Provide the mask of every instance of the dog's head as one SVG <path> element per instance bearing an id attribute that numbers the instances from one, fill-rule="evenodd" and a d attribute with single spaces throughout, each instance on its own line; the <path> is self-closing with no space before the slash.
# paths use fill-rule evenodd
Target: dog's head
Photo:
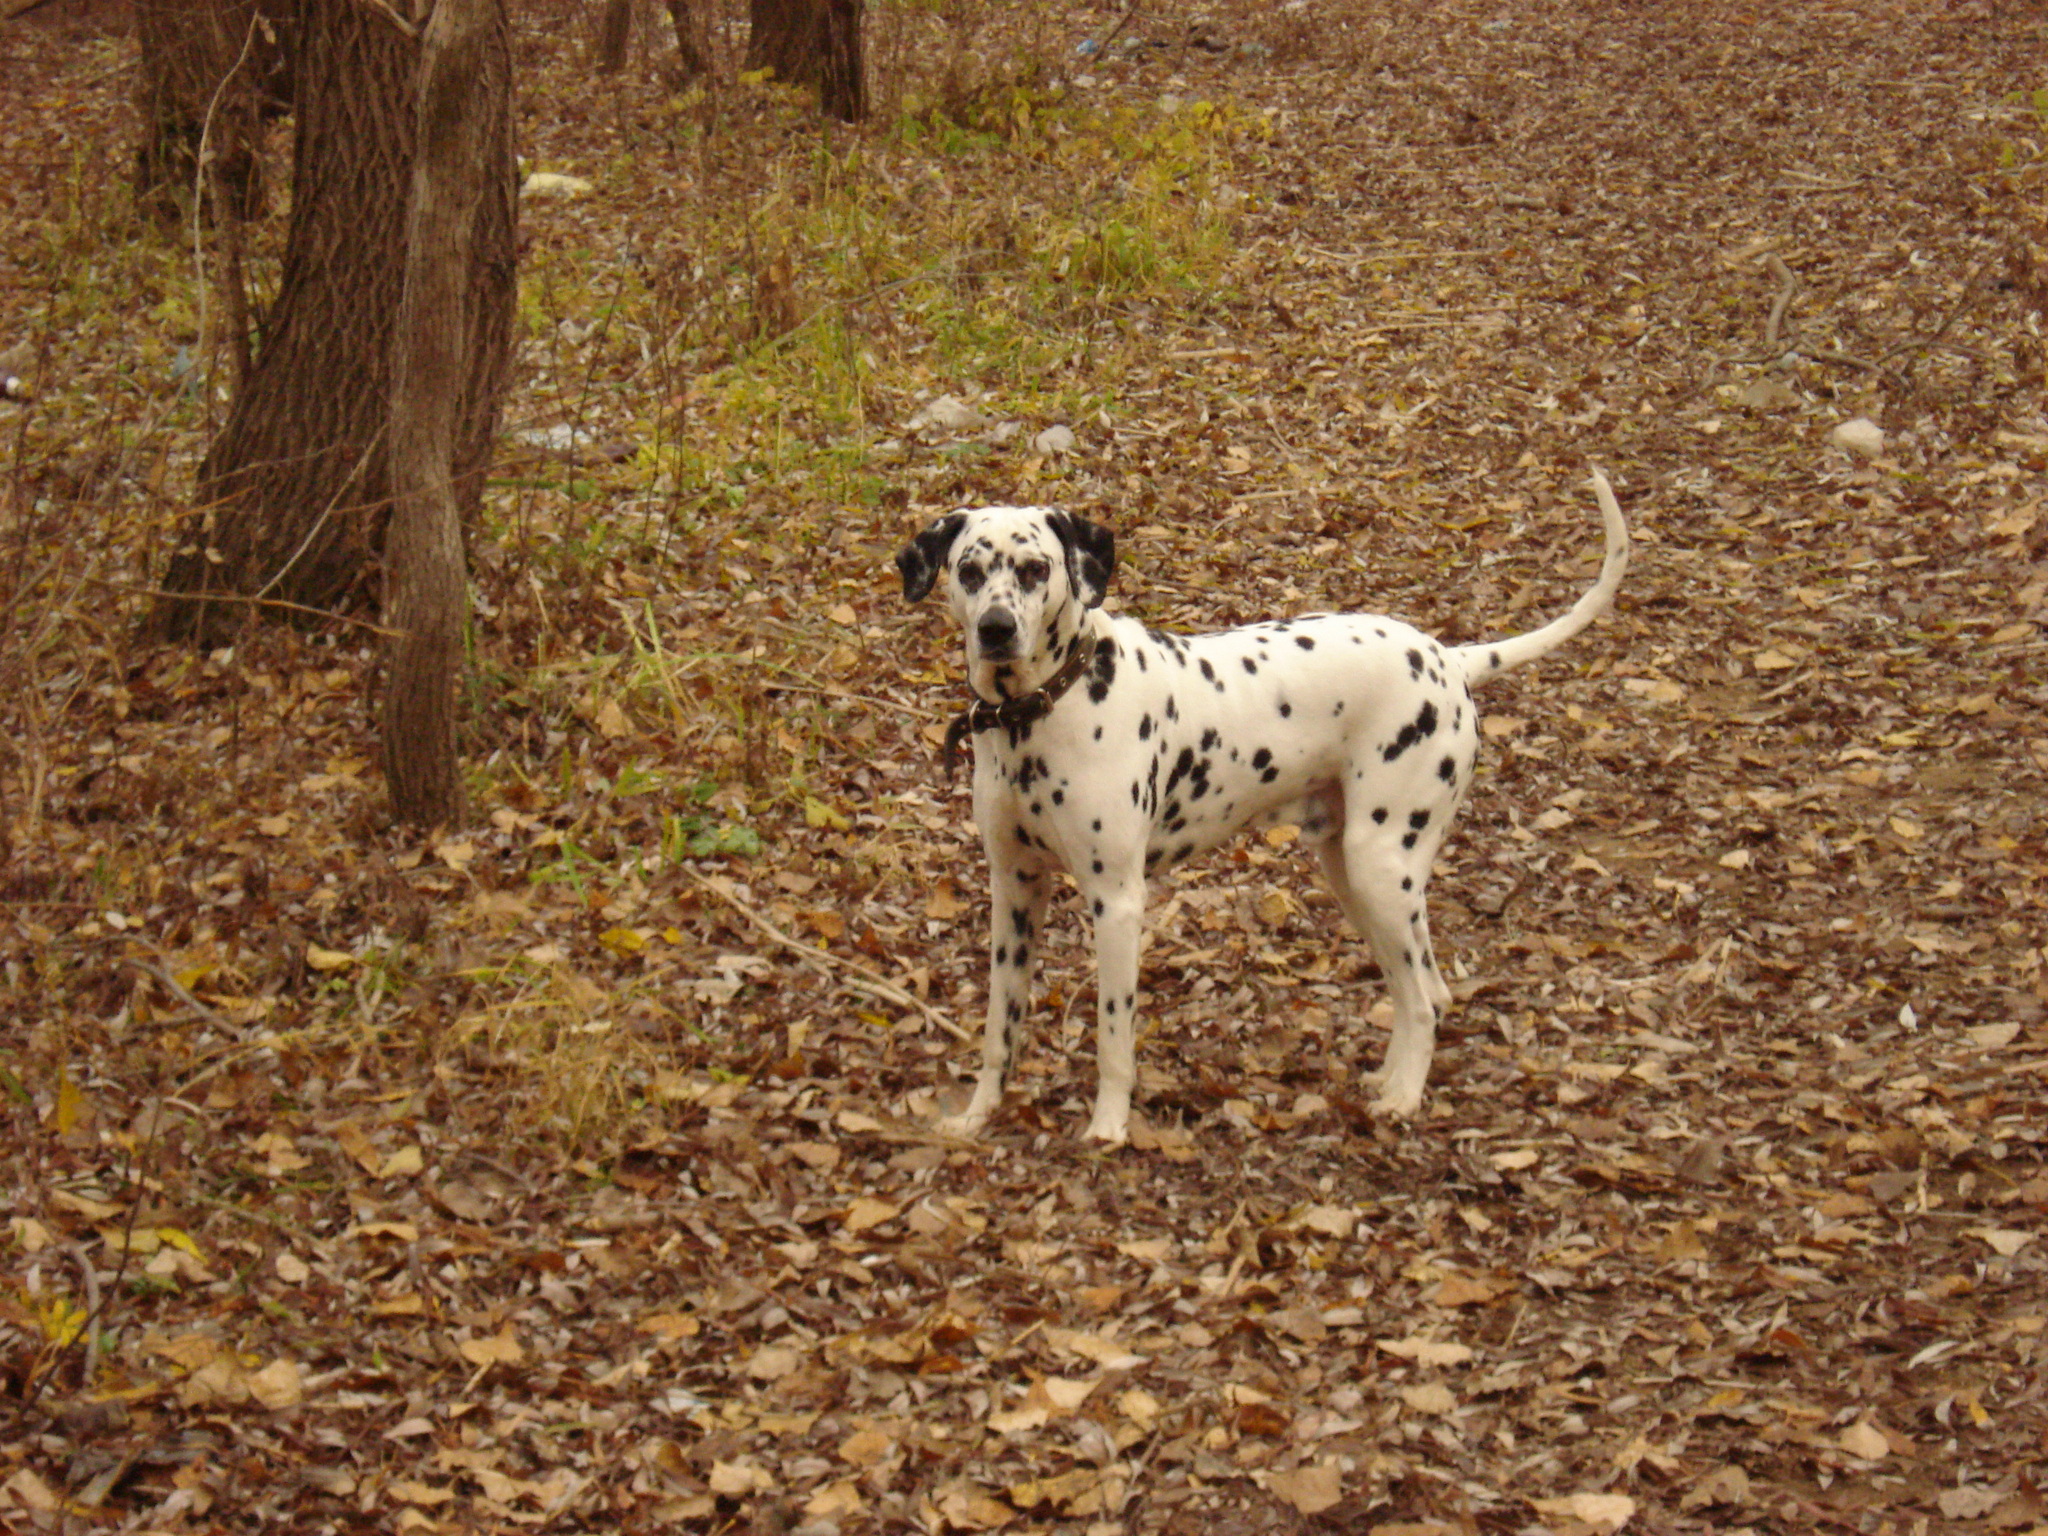
<path id="1" fill-rule="evenodd" d="M 950 513 L 922 531 L 896 556 L 906 601 L 920 602 L 944 574 L 950 608 L 966 634 L 969 682 L 980 697 L 996 702 L 1033 691 L 1057 670 L 1079 640 L 1086 611 L 1101 604 L 1114 566 L 1114 536 L 1109 529 L 1069 513 L 1041 507 L 995 507 Z"/>

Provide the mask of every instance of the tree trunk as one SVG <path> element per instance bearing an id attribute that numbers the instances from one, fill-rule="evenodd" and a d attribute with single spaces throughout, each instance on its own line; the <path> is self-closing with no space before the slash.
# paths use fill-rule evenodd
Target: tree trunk
<path id="1" fill-rule="evenodd" d="M 366 606 L 376 592 L 375 566 L 390 502 L 389 447 L 392 343 L 404 272 L 405 220 L 417 123 L 414 86 L 419 47 L 379 8 L 349 0 L 298 0 L 293 35 L 297 117 L 291 218 L 280 285 L 250 377 L 199 470 L 199 511 L 168 563 L 153 625 L 164 636 L 215 645 L 229 634 L 237 611 L 251 604 L 323 612 Z M 456 438 L 456 499 L 466 516 L 478 503 L 503 378 L 471 373 L 461 390 Z M 513 259 L 512 210 L 494 197 L 479 205 L 478 253 L 508 281 Z M 494 357 L 490 326 L 509 338 L 511 315 L 491 310 L 472 341 Z"/>
<path id="2" fill-rule="evenodd" d="M 177 220 L 208 187 L 201 182 L 203 139 L 208 183 L 227 202 L 226 217 L 250 218 L 260 213 L 265 199 L 258 133 L 265 84 L 281 67 L 277 37 L 259 19 L 256 0 L 136 0 L 133 9 L 140 54 L 136 100 L 142 136 L 134 158 L 137 206 L 159 219 Z"/>
<path id="3" fill-rule="evenodd" d="M 492 249 L 491 232 L 510 232 L 516 215 L 516 174 L 510 116 L 510 43 L 504 0 L 438 0 L 423 41 L 418 90 L 418 152 L 407 213 L 405 271 L 393 365 L 389 461 L 393 504 L 387 538 L 385 624 L 391 633 L 383 714 L 383 758 L 396 816 L 415 825 L 451 824 L 462 818 L 463 800 L 456 749 L 456 711 L 467 594 L 457 477 L 463 446 L 465 396 L 487 391 L 493 414 L 507 372 L 515 294 L 509 248 Z"/>
<path id="4" fill-rule="evenodd" d="M 411 105 L 417 45 L 374 9 L 340 0 L 301 0 L 292 208 L 280 287 L 252 373 L 198 472 L 199 524 L 172 555 L 157 620 L 166 635 L 212 644 L 225 637 L 234 608 L 208 598 L 221 593 L 325 611 L 359 604 L 369 596 L 369 573 L 389 495 L 382 432 L 388 415 L 390 343 L 402 279 L 403 224 L 415 126 Z"/>
<path id="5" fill-rule="evenodd" d="M 865 0 L 750 0 L 750 35 L 745 67 L 749 71 L 769 69 L 778 80 L 818 88 L 824 112 L 846 122 L 860 121 L 867 113 L 862 42 Z"/>
<path id="6" fill-rule="evenodd" d="M 708 0 L 666 0 L 676 38 L 676 84 L 688 85 L 706 76 L 710 69 L 709 42 L 705 11 Z"/>
<path id="7" fill-rule="evenodd" d="M 600 76 L 616 74 L 623 70 L 630 58 L 634 20 L 635 0 L 604 0 L 597 22 L 593 51 L 593 64 Z"/>

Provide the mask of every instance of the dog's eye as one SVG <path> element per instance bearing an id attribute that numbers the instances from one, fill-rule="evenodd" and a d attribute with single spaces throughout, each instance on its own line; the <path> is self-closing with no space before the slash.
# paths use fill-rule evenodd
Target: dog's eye
<path id="1" fill-rule="evenodd" d="M 968 593 L 973 593 L 979 590 L 985 582 L 986 574 L 980 566 L 975 564 L 964 564 L 957 570 L 957 579 L 961 588 Z"/>
<path id="2" fill-rule="evenodd" d="M 1018 568 L 1019 583 L 1023 590 L 1028 591 L 1034 590 L 1049 580 L 1051 569 L 1049 563 L 1042 559 L 1033 559 L 1022 562 Z"/>

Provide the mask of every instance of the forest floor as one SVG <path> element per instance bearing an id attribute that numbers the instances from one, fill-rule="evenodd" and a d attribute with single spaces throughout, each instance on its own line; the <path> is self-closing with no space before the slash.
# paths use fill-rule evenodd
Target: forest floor
<path id="1" fill-rule="evenodd" d="M 0 404 L 0 1091 L 9 1226 L 0 1276 L 0 1526 L 75 1531 L 1958 1532 L 2048 1531 L 2048 759 L 2047 38 L 2031 5 L 1425 0 L 1410 5 L 870 7 L 877 121 L 829 128 L 772 83 L 680 92 L 658 53 L 597 81 L 551 9 L 518 23 L 522 152 L 588 190 L 524 201 L 521 365 L 475 564 L 468 825 L 424 838 L 390 825 L 377 772 L 369 631 L 261 627 L 210 655 L 143 646 L 135 628 L 220 408 L 218 322 L 184 232 L 138 223 L 125 193 L 132 52 L 117 13 L 55 4 L 0 29 L 0 354 L 28 397 Z M 935 1133 L 975 1059 L 988 903 L 965 793 L 933 760 L 962 692 L 958 638 L 937 605 L 904 607 L 890 557 L 931 516 L 974 501 L 1056 501 L 1117 529 L 1123 609 L 1186 630 L 1329 607 L 1391 612 L 1455 643 L 1528 628 L 1571 602 L 1598 565 L 1589 466 L 1612 476 L 1637 542 L 1617 611 L 1558 656 L 1490 687 L 1480 779 L 1437 870 L 1433 926 L 1457 995 L 1421 1115 L 1389 1125 L 1364 1110 L 1387 1016 L 1376 972 L 1286 840 L 1254 837 L 1154 886 L 1136 1136 L 1113 1151 L 1080 1140 L 1094 1079 L 1086 923 L 1063 907 L 1013 1095 L 977 1143 Z M 274 215 L 250 270 L 274 272 Z"/>

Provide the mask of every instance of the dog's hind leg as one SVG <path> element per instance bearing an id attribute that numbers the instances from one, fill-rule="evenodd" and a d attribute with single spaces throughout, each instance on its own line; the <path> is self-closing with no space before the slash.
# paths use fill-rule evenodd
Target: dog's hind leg
<path id="1" fill-rule="evenodd" d="M 1351 818 L 1342 833 L 1318 844 L 1324 875 L 1350 923 L 1369 943 L 1386 981 L 1394 1016 L 1384 1067 L 1373 1075 L 1381 1086 L 1376 1109 L 1408 1116 L 1419 1108 L 1434 1051 L 1436 1029 L 1451 996 L 1437 968 L 1430 941 L 1423 897 L 1429 866 L 1416 849 L 1402 848 L 1395 832 L 1362 818 Z M 1429 838 L 1429 854 L 1441 838 Z"/>
<path id="2" fill-rule="evenodd" d="M 991 850 L 991 936 L 988 1005 L 982 1064 L 970 1102 L 960 1114 L 946 1120 L 941 1128 L 954 1134 L 973 1135 L 981 1129 L 1001 1101 L 1029 1016 L 1035 953 L 1050 895 L 1050 879 L 1044 870 L 1022 870 L 1005 863 Z"/>

